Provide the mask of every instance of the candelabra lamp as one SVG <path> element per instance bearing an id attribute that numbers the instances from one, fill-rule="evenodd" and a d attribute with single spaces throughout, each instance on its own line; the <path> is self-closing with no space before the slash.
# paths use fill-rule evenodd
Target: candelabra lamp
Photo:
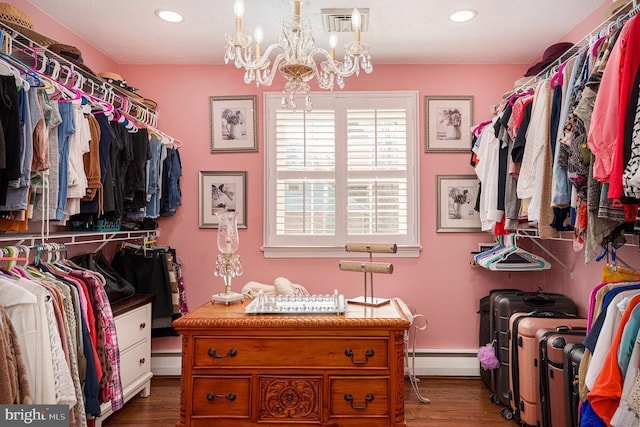
<path id="1" fill-rule="evenodd" d="M 377 262 L 373 262 L 372 253 L 397 253 L 397 245 L 388 243 L 347 243 L 344 249 L 348 252 L 364 252 L 369 254 L 369 262 L 355 261 L 348 261 L 342 260 L 339 264 L 339 269 L 343 271 L 350 271 L 363 272 L 364 276 L 364 295 L 359 297 L 347 300 L 351 303 L 373 306 L 380 306 L 389 303 L 391 299 L 385 298 L 378 298 L 374 297 L 373 284 L 374 273 L 390 274 L 394 272 L 392 263 Z M 366 277 L 369 276 L 369 284 Z M 368 283 L 370 289 L 368 293 Z"/>
<path id="2" fill-rule="evenodd" d="M 218 219 L 218 224 L 217 245 L 220 252 L 217 257 L 214 275 L 218 277 L 223 277 L 225 285 L 225 290 L 221 293 L 212 295 L 212 303 L 219 302 L 228 305 L 234 302 L 240 302 L 244 300 L 244 294 L 231 291 L 232 278 L 242 275 L 243 271 L 239 255 L 235 254 L 239 245 L 239 239 L 237 225 L 237 220 L 238 212 L 234 211 L 215 212 Z"/>

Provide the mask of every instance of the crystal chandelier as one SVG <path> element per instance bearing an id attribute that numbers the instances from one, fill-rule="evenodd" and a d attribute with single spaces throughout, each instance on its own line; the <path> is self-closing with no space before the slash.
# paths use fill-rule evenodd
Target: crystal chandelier
<path id="1" fill-rule="evenodd" d="M 344 79 L 354 74 L 359 75 L 361 68 L 368 74 L 373 70 L 368 47 L 360 43 L 361 17 L 357 8 L 352 11 L 352 28 L 354 32 L 354 40 L 345 46 L 344 62 L 335 60 L 336 35 L 332 34 L 329 39 L 330 51 L 316 47 L 310 21 L 300 15 L 301 0 L 290 0 L 293 4 L 293 14 L 282 22 L 282 30 L 278 42 L 267 47 L 263 54 L 261 44 L 263 37 L 262 27 L 258 26 L 254 31 L 255 53 L 251 35 L 242 34 L 242 17 L 244 13 L 244 0 L 235 0 L 234 11 L 236 18 L 236 33 L 226 35 L 225 63 L 234 62 L 236 68 L 245 68 L 244 81 L 248 84 L 255 81 L 257 86 L 271 86 L 277 69 L 287 82 L 283 91 L 282 107 L 296 109 L 296 94 L 304 95 L 306 111 L 312 110 L 309 81 L 315 78 L 320 88 L 332 90 L 336 81 L 341 90 L 344 86 Z"/>

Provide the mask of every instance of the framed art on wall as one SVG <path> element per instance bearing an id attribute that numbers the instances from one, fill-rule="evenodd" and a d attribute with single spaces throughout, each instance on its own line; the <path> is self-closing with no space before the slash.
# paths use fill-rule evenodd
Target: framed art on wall
<path id="1" fill-rule="evenodd" d="M 210 134 L 211 152 L 258 152 L 257 133 L 257 98 L 254 94 L 247 96 L 209 96 L 210 108 Z"/>
<path id="2" fill-rule="evenodd" d="M 247 203 L 246 182 L 247 172 L 242 171 L 225 172 L 199 171 L 199 228 L 217 228 L 218 224 L 218 220 L 215 213 L 222 211 L 238 211 L 238 228 L 247 228 Z"/>
<path id="3" fill-rule="evenodd" d="M 473 122 L 473 96 L 425 96 L 425 152 L 469 152 L 471 148 L 471 129 Z"/>
<path id="4" fill-rule="evenodd" d="M 479 181 L 475 175 L 437 175 L 437 232 L 474 232 L 481 231 L 481 225 L 479 213 L 474 210 L 479 187 Z"/>

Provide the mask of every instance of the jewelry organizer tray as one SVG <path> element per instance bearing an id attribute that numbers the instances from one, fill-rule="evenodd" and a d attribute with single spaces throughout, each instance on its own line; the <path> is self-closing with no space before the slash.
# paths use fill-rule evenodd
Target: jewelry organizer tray
<path id="1" fill-rule="evenodd" d="M 340 294 L 336 290 L 333 295 L 266 295 L 260 292 L 256 298 L 245 307 L 245 312 L 251 314 L 328 314 L 343 313 L 347 310 L 344 295 Z"/>

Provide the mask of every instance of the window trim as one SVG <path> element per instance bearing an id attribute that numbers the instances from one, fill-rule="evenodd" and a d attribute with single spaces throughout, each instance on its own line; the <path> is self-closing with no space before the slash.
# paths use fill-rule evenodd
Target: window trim
<path id="1" fill-rule="evenodd" d="M 412 140 L 413 147 L 408 147 L 407 156 L 407 173 L 412 176 L 408 179 L 413 181 L 413 186 L 409 185 L 410 197 L 411 202 L 408 207 L 409 217 L 413 219 L 408 225 L 409 244 L 399 244 L 397 254 L 388 254 L 392 257 L 419 257 L 422 248 L 420 244 L 420 148 L 419 91 L 372 91 L 340 92 L 316 92 L 312 93 L 312 98 L 358 98 L 362 100 L 368 98 L 405 98 L 409 106 L 407 118 L 407 138 Z M 269 132 L 275 135 L 275 111 L 271 111 L 269 106 L 278 106 L 282 96 L 281 92 L 264 92 L 263 97 L 263 105 L 264 165 L 263 244 L 261 248 L 265 258 L 310 258 L 361 257 L 362 254 L 346 253 L 343 246 L 291 246 L 267 245 L 270 231 L 268 225 L 274 223 L 272 219 L 273 201 L 268 200 L 268 187 L 270 183 L 270 176 L 273 172 L 270 165 L 274 163 L 275 148 L 270 149 L 269 144 L 273 139 L 269 137 Z"/>

